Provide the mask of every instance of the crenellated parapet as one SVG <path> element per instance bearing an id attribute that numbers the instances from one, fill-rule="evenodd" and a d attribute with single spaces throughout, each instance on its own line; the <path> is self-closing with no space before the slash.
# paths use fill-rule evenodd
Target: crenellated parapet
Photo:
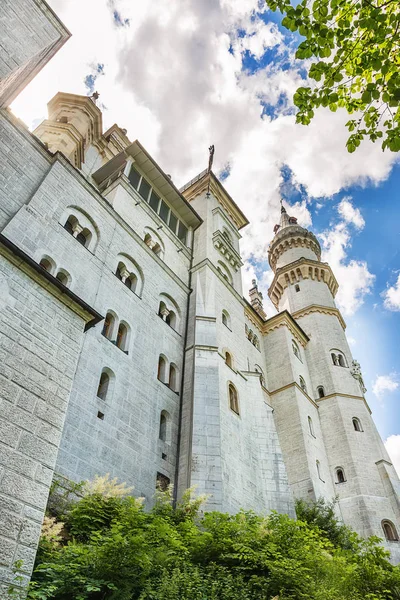
<path id="1" fill-rule="evenodd" d="M 288 250 L 296 248 L 306 248 L 316 255 L 317 260 L 320 260 L 321 256 L 321 248 L 317 238 L 313 233 L 296 224 L 297 225 L 290 225 L 277 232 L 270 246 L 268 253 L 268 257 L 269 263 L 272 269 L 275 270 L 281 256 Z"/>
<path id="2" fill-rule="evenodd" d="M 279 302 L 285 289 L 289 286 L 298 283 L 302 280 L 309 279 L 325 282 L 334 298 L 338 289 L 338 283 L 328 263 L 322 263 L 318 261 L 305 258 L 300 259 L 276 270 L 274 278 L 268 291 L 268 294 L 275 307 L 278 309 Z"/>

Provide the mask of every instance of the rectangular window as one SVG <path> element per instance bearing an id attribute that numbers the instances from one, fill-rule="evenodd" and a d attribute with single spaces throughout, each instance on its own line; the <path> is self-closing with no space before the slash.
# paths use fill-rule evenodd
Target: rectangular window
<path id="1" fill-rule="evenodd" d="M 186 244 L 188 229 L 184 226 L 182 222 L 179 222 L 178 234 L 178 238 L 185 244 Z"/>
<path id="2" fill-rule="evenodd" d="M 132 166 L 128 177 L 131 184 L 137 191 L 139 184 L 139 183 L 141 176 L 137 170 Z"/>
<path id="3" fill-rule="evenodd" d="M 170 210 L 166 203 L 162 200 L 161 201 L 159 215 L 164 222 L 167 223 L 168 223 L 168 219 Z"/>
<path id="4" fill-rule="evenodd" d="M 148 201 L 149 194 L 151 189 L 151 187 L 147 181 L 143 178 L 142 179 L 139 190 L 140 195 L 142 196 L 144 200 Z"/>
<path id="5" fill-rule="evenodd" d="M 169 224 L 169 228 L 174 232 L 172 233 L 176 233 L 177 224 L 178 220 L 176 216 L 171 212 L 170 215 Z"/>
<path id="6" fill-rule="evenodd" d="M 160 200 L 159 196 L 153 191 L 152 192 L 150 198 L 149 203 L 152 209 L 156 212 L 158 212 L 158 208 Z"/>

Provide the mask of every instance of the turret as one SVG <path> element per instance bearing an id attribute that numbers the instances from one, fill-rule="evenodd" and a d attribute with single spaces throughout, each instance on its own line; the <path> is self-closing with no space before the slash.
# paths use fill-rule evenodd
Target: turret
<path id="1" fill-rule="evenodd" d="M 268 293 L 272 302 L 279 311 L 286 309 L 290 312 L 294 312 L 310 304 L 320 304 L 331 307 L 335 306 L 334 300 L 338 287 L 336 279 L 327 263 L 321 262 L 321 248 L 317 238 L 313 233 L 297 224 L 297 219 L 288 215 L 284 207 L 282 205 L 280 223 L 275 226 L 274 231 L 275 235 L 270 245 L 268 255 L 269 263 L 275 274 L 273 281 L 269 289 Z M 325 285 L 321 286 L 321 280 Z"/>
<path id="2" fill-rule="evenodd" d="M 33 133 L 53 152 L 61 151 L 76 167 L 80 169 L 84 160 L 85 148 L 100 138 L 102 134 L 102 113 L 90 97 L 59 92 L 48 102 L 48 119 L 43 121 Z"/>

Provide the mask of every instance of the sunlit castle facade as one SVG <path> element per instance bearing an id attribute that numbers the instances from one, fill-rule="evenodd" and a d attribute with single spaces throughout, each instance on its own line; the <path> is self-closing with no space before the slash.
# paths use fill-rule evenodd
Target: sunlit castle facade
<path id="1" fill-rule="evenodd" d="M 359 365 L 353 358 L 346 337 L 344 320 L 334 301 L 338 285 L 329 264 L 321 262 L 321 246 L 313 233 L 298 225 L 283 207 L 271 239 L 268 259 L 275 276 L 268 292 L 277 314 L 266 315 L 255 280 L 247 302 L 242 288 L 240 238 L 248 220 L 210 168 L 204 171 L 180 190 L 138 141 L 130 142 L 126 131 L 115 124 L 103 133 L 102 115 L 95 98 L 59 92 L 48 104 L 48 118 L 31 134 L 6 106 L 70 34 L 42 1 L 17 0 L 5 17 L 13 19 L 14 37 L 8 37 L 0 54 L 0 88 L 3 105 L 0 114 L 0 333 L 0 579 L 4 590 L 14 562 L 22 558 L 27 577 L 32 567 L 49 489 L 54 476 L 76 481 L 107 473 L 124 481 L 150 506 L 158 483 L 162 488 L 172 483 L 176 500 L 189 486 L 209 495 L 208 508 L 234 513 L 242 508 L 264 513 L 274 510 L 294 515 L 294 499 L 339 498 L 338 515 L 362 536 L 379 535 L 397 563 L 400 559 L 399 540 L 400 525 L 399 480 L 371 418 Z M 25 32 L 36 30 L 35 45 Z"/>

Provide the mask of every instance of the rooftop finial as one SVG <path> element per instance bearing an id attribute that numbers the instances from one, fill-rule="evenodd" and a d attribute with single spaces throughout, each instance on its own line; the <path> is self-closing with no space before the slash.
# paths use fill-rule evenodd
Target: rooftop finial
<path id="1" fill-rule="evenodd" d="M 97 101 L 100 95 L 97 91 L 94 91 L 92 95 L 91 94 L 90 99 L 95 103 L 93 104 L 97 104 Z"/>
<path id="2" fill-rule="evenodd" d="M 211 145 L 208 150 L 209 150 L 209 160 L 207 172 L 209 176 L 208 183 L 208 187 L 206 195 L 207 198 L 211 197 L 210 196 L 210 177 L 213 161 L 213 160 L 215 149 L 214 145 Z"/>
<path id="3" fill-rule="evenodd" d="M 282 199 L 280 200 L 281 208 L 281 214 L 286 213 L 286 209 L 284 208 Z"/>

